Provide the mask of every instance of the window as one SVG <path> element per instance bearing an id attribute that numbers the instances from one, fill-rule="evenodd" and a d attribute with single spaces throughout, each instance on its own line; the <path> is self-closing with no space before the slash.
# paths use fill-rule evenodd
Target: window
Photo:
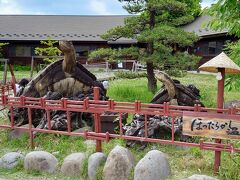
<path id="1" fill-rule="evenodd" d="M 215 55 L 216 53 L 217 44 L 216 41 L 211 41 L 213 42 L 209 42 L 208 45 L 208 55 Z"/>
<path id="2" fill-rule="evenodd" d="M 224 41 L 219 41 L 217 42 L 216 51 L 216 55 L 220 54 L 223 50 L 224 46 Z"/>
<path id="3" fill-rule="evenodd" d="M 75 48 L 77 56 L 84 57 L 88 56 L 89 48 L 90 50 L 89 46 L 76 46 Z"/>
<path id="4" fill-rule="evenodd" d="M 75 48 L 77 56 L 83 57 L 87 57 L 90 51 L 92 51 L 96 49 L 96 46 L 81 45 L 77 46 L 75 46 Z"/>
<path id="5" fill-rule="evenodd" d="M 208 55 L 208 42 L 205 42 L 201 44 L 200 50 L 201 54 L 206 55 Z"/>
<path id="6" fill-rule="evenodd" d="M 223 49 L 224 43 L 223 41 L 211 41 L 213 42 L 209 42 L 208 51 L 208 55 L 217 55 L 221 53 Z"/>
<path id="7" fill-rule="evenodd" d="M 209 41 L 211 42 L 206 42 L 202 43 L 201 47 L 200 50 L 201 48 L 201 53 L 206 56 L 215 56 L 221 53 L 223 49 L 224 43 L 224 41 Z"/>
<path id="8" fill-rule="evenodd" d="M 15 51 L 16 52 L 15 48 L 16 50 L 16 47 L 12 45 L 12 46 L 9 47 L 9 56 L 13 57 L 14 56 L 16 55 Z"/>
<path id="9" fill-rule="evenodd" d="M 16 56 L 21 57 L 26 57 L 31 56 L 32 53 L 31 52 L 32 50 L 30 46 L 16 46 Z"/>

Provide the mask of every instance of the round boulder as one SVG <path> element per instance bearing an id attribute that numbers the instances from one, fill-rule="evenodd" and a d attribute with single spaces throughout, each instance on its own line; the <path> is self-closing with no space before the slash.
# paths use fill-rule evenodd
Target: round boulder
<path id="1" fill-rule="evenodd" d="M 24 157 L 21 153 L 15 152 L 10 152 L 4 155 L 4 156 L 0 158 L 0 168 L 4 168 L 11 169 L 18 165 L 19 161 L 19 160 L 23 160 L 24 158 Z"/>
<path id="2" fill-rule="evenodd" d="M 103 170 L 103 180 L 125 180 L 129 178 L 130 173 L 134 166 L 134 158 L 129 150 L 125 148 L 120 146 L 116 146 L 109 154 Z"/>
<path id="3" fill-rule="evenodd" d="M 105 162 L 106 160 L 106 155 L 100 152 L 98 152 L 93 154 L 89 157 L 88 162 L 88 174 L 89 180 L 96 180 L 96 174 L 99 167 L 101 163 Z"/>
<path id="4" fill-rule="evenodd" d="M 27 170 L 34 170 L 41 171 L 45 172 L 52 173 L 54 172 L 58 163 L 58 160 L 51 154 L 47 152 L 43 151 L 33 151 L 29 153 L 28 153 L 25 158 L 24 161 L 24 168 Z"/>
<path id="5" fill-rule="evenodd" d="M 149 151 L 138 163 L 135 168 L 134 175 L 134 180 L 159 180 L 166 179 L 166 177 L 170 175 L 170 168 L 168 160 L 166 155 L 163 153 L 157 150 L 151 150 L 153 151 Z"/>
<path id="6" fill-rule="evenodd" d="M 13 130 L 9 133 L 8 139 L 9 138 L 11 140 L 16 139 L 20 139 L 26 135 L 27 136 L 29 136 L 29 134 L 28 130 L 22 129 L 15 129 Z M 29 124 L 24 125 L 20 126 L 20 127 L 25 128 L 29 128 Z M 33 128 L 34 128 L 33 124 L 32 127 Z"/>
<path id="7" fill-rule="evenodd" d="M 62 163 L 61 171 L 64 175 L 69 176 L 81 176 L 82 172 L 83 164 L 84 166 L 84 161 L 86 158 L 84 154 L 82 153 L 75 153 L 68 155 L 64 160 L 63 165 Z"/>
<path id="8" fill-rule="evenodd" d="M 225 108 L 240 108 L 240 100 L 233 100 L 225 102 L 224 107 Z"/>
<path id="9" fill-rule="evenodd" d="M 217 179 L 209 176 L 203 175 L 196 174 L 192 175 L 192 176 L 187 178 L 187 180 L 219 180 Z"/>

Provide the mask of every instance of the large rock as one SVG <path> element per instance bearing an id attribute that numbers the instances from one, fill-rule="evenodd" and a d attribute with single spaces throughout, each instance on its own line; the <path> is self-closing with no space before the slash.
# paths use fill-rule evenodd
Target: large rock
<path id="1" fill-rule="evenodd" d="M 0 168 L 4 168 L 11 169 L 18 165 L 19 161 L 19 160 L 23 160 L 24 158 L 24 157 L 21 153 L 15 152 L 11 152 L 4 155 L 4 156 L 0 158 Z"/>
<path id="2" fill-rule="evenodd" d="M 240 100 L 230 100 L 232 101 L 228 101 L 224 103 L 224 108 L 232 108 L 232 107 L 236 108 L 240 108 Z"/>
<path id="3" fill-rule="evenodd" d="M 160 180 L 164 179 L 168 176 L 170 175 L 170 168 L 168 160 L 166 155 L 163 153 L 157 150 L 151 150 L 153 151 L 149 151 L 138 163 L 135 168 L 134 175 L 134 180 Z"/>
<path id="4" fill-rule="evenodd" d="M 68 155 L 64 160 L 63 165 L 62 163 L 61 171 L 64 175 L 69 176 L 81 176 L 84 163 L 85 158 L 86 160 L 85 154 L 81 153 L 75 153 Z"/>
<path id="5" fill-rule="evenodd" d="M 232 101 L 228 101 L 224 103 L 224 108 L 240 108 L 240 100 L 230 100 Z M 240 112 L 236 113 L 239 114 L 240 114 Z"/>
<path id="6" fill-rule="evenodd" d="M 187 180 L 219 180 L 217 179 L 209 176 L 203 175 L 196 174 L 192 175 L 192 176 L 187 178 Z"/>
<path id="7" fill-rule="evenodd" d="M 103 180 L 125 180 L 129 178 L 130 173 L 134 166 L 134 159 L 131 153 L 128 149 L 125 148 L 120 146 L 116 146 L 109 154 L 103 170 Z"/>
<path id="8" fill-rule="evenodd" d="M 88 174 L 89 180 L 96 180 L 96 174 L 98 169 L 101 164 L 102 163 L 106 161 L 106 155 L 102 153 L 98 152 L 93 154 L 89 157 L 88 162 Z"/>
<path id="9" fill-rule="evenodd" d="M 28 130 L 20 129 L 15 129 L 13 130 L 9 133 L 8 137 L 10 140 L 15 139 L 19 139 L 26 135 L 27 136 L 29 136 L 29 134 Z M 25 128 L 29 128 L 29 124 L 26 124 L 19 127 Z M 32 127 L 33 128 L 34 128 L 33 124 Z"/>
<path id="10" fill-rule="evenodd" d="M 77 133 L 84 133 L 86 131 L 92 131 L 93 130 L 92 127 L 86 126 L 83 127 L 78 129 L 77 129 L 72 132 Z"/>
<path id="11" fill-rule="evenodd" d="M 51 154 L 47 152 L 43 151 L 33 151 L 29 153 L 28 153 L 25 158 L 24 161 L 24 166 L 26 170 L 34 170 L 46 172 L 50 173 L 54 172 L 58 163 L 58 160 Z"/>
<path id="12" fill-rule="evenodd" d="M 96 146 L 96 141 L 94 140 L 85 140 L 84 143 L 87 147 L 87 148 L 91 148 Z"/>
<path id="13" fill-rule="evenodd" d="M 71 132 L 76 133 L 84 133 L 85 131 L 89 131 L 89 132 L 93 131 L 93 128 L 88 126 L 85 124 L 87 126 L 81 127 L 83 128 L 76 129 L 73 131 Z M 70 138 L 74 140 L 79 139 L 80 136 L 70 136 Z"/>

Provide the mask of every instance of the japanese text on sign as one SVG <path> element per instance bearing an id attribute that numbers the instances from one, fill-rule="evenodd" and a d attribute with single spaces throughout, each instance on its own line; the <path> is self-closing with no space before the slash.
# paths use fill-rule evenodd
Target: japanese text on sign
<path id="1" fill-rule="evenodd" d="M 238 127 L 236 127 L 232 126 L 232 120 L 228 120 L 227 122 L 221 122 L 209 120 L 202 121 L 204 120 L 201 118 L 195 118 L 193 119 L 192 120 L 191 127 L 191 131 L 193 131 L 197 130 L 197 131 L 206 129 L 211 130 L 216 130 L 214 131 L 220 130 L 224 130 L 228 133 L 226 134 L 235 135 L 240 135 Z"/>
<path id="2" fill-rule="evenodd" d="M 204 136 L 212 138 L 227 139 L 240 139 L 240 116 L 227 115 L 219 114 L 214 114 L 210 115 L 206 113 L 201 113 L 185 112 L 183 116 L 183 133 L 184 135 L 197 136 Z"/>

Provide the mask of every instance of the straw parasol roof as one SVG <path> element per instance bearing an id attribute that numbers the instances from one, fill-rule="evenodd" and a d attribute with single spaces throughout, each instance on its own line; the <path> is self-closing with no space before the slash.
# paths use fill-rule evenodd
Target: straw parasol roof
<path id="1" fill-rule="evenodd" d="M 200 66 L 199 69 L 200 70 L 204 71 L 217 73 L 218 72 L 218 68 L 225 68 L 225 73 L 234 74 L 240 73 L 240 67 L 236 64 L 223 52 L 222 53 L 215 57 L 209 61 Z"/>

